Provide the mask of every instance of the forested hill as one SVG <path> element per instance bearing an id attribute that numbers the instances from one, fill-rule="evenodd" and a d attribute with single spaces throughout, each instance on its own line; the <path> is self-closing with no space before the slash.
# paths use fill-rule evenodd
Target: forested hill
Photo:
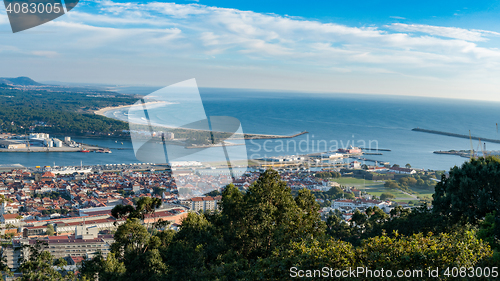
<path id="1" fill-rule="evenodd" d="M 35 81 L 28 77 L 7 78 L 2 77 L 0 77 L 0 84 L 16 85 L 25 86 L 35 86 L 42 85 L 42 84 Z"/>
<path id="2" fill-rule="evenodd" d="M 0 77 L 0 132 L 23 133 L 33 132 L 62 133 L 76 135 L 121 135 L 121 131 L 128 128 L 127 123 L 100 116 L 94 115 L 93 111 L 105 107 L 132 104 L 137 100 L 129 96 L 111 92 L 102 91 L 86 92 L 58 91 L 39 89 L 31 89 L 27 90 L 14 87 L 1 82 Z"/>

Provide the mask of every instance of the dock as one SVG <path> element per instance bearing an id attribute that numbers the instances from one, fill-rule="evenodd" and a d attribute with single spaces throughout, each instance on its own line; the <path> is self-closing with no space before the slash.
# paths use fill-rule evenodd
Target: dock
<path id="1" fill-rule="evenodd" d="M 388 152 L 392 150 L 388 149 L 374 148 L 368 148 L 358 147 L 362 150 L 373 151 L 386 151 Z"/>
<path id="2" fill-rule="evenodd" d="M 87 145 L 83 145 L 80 147 L 34 147 L 32 146 L 28 148 L 18 148 L 14 149 L 0 148 L 0 153 L 17 153 L 21 152 L 26 153 L 32 153 L 55 152 L 79 152 L 83 149 L 87 150 L 90 152 L 94 152 L 98 150 L 108 149 L 107 148 Z"/>
<path id="3" fill-rule="evenodd" d="M 496 139 L 492 139 L 466 135 L 453 133 L 440 131 L 435 130 L 431 130 L 419 128 L 413 128 L 412 131 L 423 132 L 428 133 L 441 135 L 454 137 L 461 138 L 479 140 L 486 142 L 496 143 L 500 143 L 500 140 Z"/>

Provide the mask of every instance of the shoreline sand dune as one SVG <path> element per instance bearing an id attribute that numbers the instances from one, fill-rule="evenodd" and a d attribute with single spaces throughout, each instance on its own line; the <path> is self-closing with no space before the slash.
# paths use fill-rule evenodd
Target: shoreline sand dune
<path id="1" fill-rule="evenodd" d="M 291 135 L 280 135 L 258 134 L 248 134 L 236 133 L 229 139 L 233 140 L 254 139 L 275 139 L 288 138 L 292 138 L 309 133 L 306 131 L 297 134 Z M 106 117 L 121 120 L 116 118 L 106 116 L 105 113 L 109 111 L 118 109 L 129 108 L 134 105 L 121 105 L 123 106 L 110 107 L 106 107 L 93 112 L 94 114 L 99 115 Z M 151 125 L 158 127 L 162 127 L 168 129 L 173 129 L 193 131 L 211 131 L 209 130 L 196 129 L 186 128 L 181 128 L 173 126 L 169 126 L 160 124 L 152 123 Z M 160 105 L 162 104 L 167 105 L 172 104 L 176 104 L 175 102 L 159 101 L 152 101 L 144 103 L 147 105 Z M 136 125 L 149 125 L 145 123 L 143 124 L 137 123 L 130 123 Z"/>
<path id="2" fill-rule="evenodd" d="M 108 117 L 104 114 L 109 111 L 114 110 L 133 107 L 132 106 L 134 105 L 123 105 L 119 106 L 113 107 L 108 107 L 102 108 L 98 110 L 94 111 L 94 114 L 106 117 Z M 164 101 L 153 101 L 144 103 L 146 105 L 151 105 L 155 104 L 156 105 L 161 104 L 170 105 L 168 104 L 173 104 L 175 103 Z"/>

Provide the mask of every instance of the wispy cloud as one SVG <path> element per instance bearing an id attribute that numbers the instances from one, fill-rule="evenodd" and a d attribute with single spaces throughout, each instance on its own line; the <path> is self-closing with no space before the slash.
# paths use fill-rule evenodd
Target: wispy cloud
<path id="1" fill-rule="evenodd" d="M 0 25 L 3 24 L 8 24 L 9 20 L 4 7 L 1 7 L 4 5 L 0 5 Z"/>
<path id="2" fill-rule="evenodd" d="M 481 42 L 488 41 L 487 36 L 500 36 L 500 33 L 495 32 L 491 31 L 479 30 L 471 29 L 471 30 L 460 28 L 452 27 L 432 26 L 428 25 L 410 24 L 394 23 L 386 27 L 401 32 L 415 32 L 424 33 L 435 36 L 438 36 L 476 42 Z"/>
<path id="3" fill-rule="evenodd" d="M 38 27 L 37 31 L 47 33 L 30 37 L 20 35 L 12 38 L 8 43 L 35 55 L 63 59 L 84 64 L 114 61 L 123 64 L 171 65 L 172 61 L 182 61 L 179 65 L 200 71 L 204 69 L 234 70 L 232 76 L 241 71 L 241 76 L 269 71 L 271 64 L 273 71 L 281 73 L 300 72 L 306 69 L 326 74 L 355 75 L 362 73 L 368 75 L 400 75 L 408 79 L 418 77 L 429 80 L 458 79 L 465 76 L 480 77 L 483 81 L 500 73 L 500 50 L 481 44 L 500 34 L 492 31 L 414 24 L 393 23 L 385 26 L 355 27 L 332 22 L 327 23 L 299 18 L 207 6 L 196 3 L 182 4 L 153 2 L 149 3 L 119 3 L 105 0 L 101 1 L 85 1 L 73 11 L 54 21 Z M 0 14 L 0 27 L 7 27 L 6 17 Z M 49 50 L 54 53 L 45 53 L 39 50 Z M 391 16 L 395 19 L 406 19 L 398 16 Z M 489 74 L 480 76 L 486 70 Z M 30 42 L 37 41 L 36 46 Z"/>
<path id="4" fill-rule="evenodd" d="M 58 54 L 57 52 L 51 51 L 33 51 L 32 54 L 36 56 L 40 56 L 49 58 L 53 58 L 57 56 Z"/>

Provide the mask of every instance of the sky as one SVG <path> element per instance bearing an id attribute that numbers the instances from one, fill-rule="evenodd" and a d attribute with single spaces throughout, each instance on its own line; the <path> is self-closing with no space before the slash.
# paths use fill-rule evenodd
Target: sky
<path id="1" fill-rule="evenodd" d="M 500 101 L 500 1 L 311 1 L 256 0 L 250 1 L 234 1 L 212 0 L 165 2 L 136 2 L 103 0 L 93 1 L 81 1 L 73 10 L 53 21 L 22 32 L 12 33 L 4 6 L 0 6 L 0 77 L 28 76 L 38 81 L 166 86 L 192 78 L 196 79 L 200 87 L 263 89 L 307 92 L 387 94 Z"/>

